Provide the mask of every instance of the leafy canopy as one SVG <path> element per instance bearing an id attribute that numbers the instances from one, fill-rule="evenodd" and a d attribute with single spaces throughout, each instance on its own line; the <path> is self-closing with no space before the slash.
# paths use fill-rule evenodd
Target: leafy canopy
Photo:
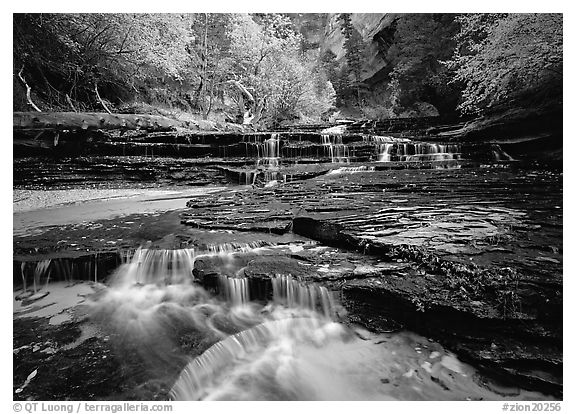
<path id="1" fill-rule="evenodd" d="M 456 38 L 458 44 L 454 55 L 447 65 L 455 71 L 454 81 L 463 82 L 462 99 L 459 108 L 465 113 L 480 113 L 502 105 L 511 105 L 520 100 L 542 105 L 544 101 L 554 100 L 554 96 L 561 97 L 563 59 L 562 14 L 476 14 L 474 15 L 462 15 L 457 18 L 462 28 Z"/>

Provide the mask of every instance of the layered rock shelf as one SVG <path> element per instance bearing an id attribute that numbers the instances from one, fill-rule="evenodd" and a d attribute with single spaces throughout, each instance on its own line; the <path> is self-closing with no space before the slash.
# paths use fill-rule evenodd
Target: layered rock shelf
<path id="1" fill-rule="evenodd" d="M 526 383 L 553 390 L 561 383 L 562 339 L 562 248 L 561 243 L 562 213 L 560 176 L 554 173 L 514 171 L 504 167 L 483 169 L 372 171 L 342 171 L 303 181 L 290 182 L 278 187 L 222 194 L 188 201 L 189 211 L 182 214 L 182 223 L 195 228 L 283 234 L 291 231 L 329 245 L 342 247 L 378 257 L 382 264 L 389 263 L 392 267 L 367 266 L 364 270 L 332 271 L 313 276 L 292 266 L 285 265 L 286 272 L 294 272 L 296 276 L 337 284 L 351 312 L 351 318 L 369 326 L 384 329 L 388 319 L 436 338 L 459 350 L 462 354 L 503 375 L 521 376 Z M 530 361 L 540 359 L 539 367 L 545 374 L 526 369 Z"/>
<path id="2" fill-rule="evenodd" d="M 57 140 L 34 148 L 17 143 L 14 170 L 14 189 L 28 191 L 91 188 L 95 191 L 118 191 L 124 188 L 187 191 L 198 190 L 197 196 L 167 195 L 148 200 L 151 211 L 116 216 L 54 225 L 24 226 L 14 237 L 13 278 L 15 285 L 75 280 L 103 283 L 142 246 L 167 257 L 189 257 L 195 280 L 210 291 L 223 296 L 222 278 L 240 278 L 250 299 L 265 302 L 271 299 L 272 279 L 281 275 L 332 290 L 343 306 L 337 313 L 343 322 L 379 333 L 409 329 L 441 343 L 490 377 L 506 384 L 562 396 L 562 174 L 557 170 L 534 169 L 531 160 L 515 158 L 497 142 L 457 142 L 406 138 L 407 120 L 384 123 L 353 123 L 294 128 L 284 131 L 231 133 L 223 131 L 181 132 L 87 131 L 81 140 L 62 131 Z M 177 210 L 157 211 L 152 205 L 169 200 L 181 200 Z M 414 128 L 430 127 L 431 120 L 421 120 Z M 81 217 L 82 207 L 70 209 Z M 447 131 L 437 124 L 436 135 Z M 130 201 L 116 204 L 123 210 Z"/>

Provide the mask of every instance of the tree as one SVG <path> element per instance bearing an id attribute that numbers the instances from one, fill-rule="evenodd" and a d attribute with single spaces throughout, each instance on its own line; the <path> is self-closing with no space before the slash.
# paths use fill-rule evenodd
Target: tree
<path id="1" fill-rule="evenodd" d="M 359 104 L 361 100 L 360 92 L 362 63 L 363 59 L 365 46 L 362 37 L 356 28 L 352 25 L 351 14 L 347 13 L 343 13 L 338 16 L 338 20 L 341 24 L 341 29 L 345 39 L 344 42 L 346 65 L 343 71 L 346 75 L 348 81 L 346 86 L 349 91 L 353 91 L 356 99 L 356 103 Z"/>
<path id="2" fill-rule="evenodd" d="M 190 61 L 185 48 L 190 39 L 190 23 L 188 15 L 163 14 L 15 14 L 14 19 L 14 69 L 16 73 L 21 67 L 31 83 L 38 86 L 35 91 L 50 107 L 66 107 L 73 101 L 80 105 L 92 108 L 105 106 L 103 97 L 118 104 L 139 94 L 152 95 L 155 87 L 170 84 L 182 84 L 189 76 Z"/>
<path id="3" fill-rule="evenodd" d="M 457 18 L 462 27 L 456 38 L 457 48 L 452 58 L 446 64 L 455 71 L 455 80 L 464 83 L 462 100 L 458 108 L 464 113 L 481 113 L 503 105 L 518 105 L 523 102 L 532 106 L 561 102 L 563 62 L 562 14 L 481 14 L 477 15 L 462 15 Z"/>
<path id="4" fill-rule="evenodd" d="M 132 103 L 146 103 L 158 106 L 175 106 L 200 112 L 206 120 L 216 105 L 227 110 L 231 100 L 235 100 L 237 120 L 244 123 L 266 122 L 273 125 L 285 119 L 319 117 L 333 106 L 334 91 L 313 51 L 302 53 L 302 39 L 289 18 L 281 14 L 239 14 L 22 14 L 14 16 L 14 60 L 15 110 L 34 106 L 41 110 L 122 110 Z"/>
<path id="5" fill-rule="evenodd" d="M 262 119 L 273 126 L 284 120 L 307 116 L 320 116 L 320 111 L 326 111 L 332 107 L 334 100 L 334 92 L 323 72 L 317 56 L 308 57 L 301 52 L 301 35 L 296 32 L 288 17 L 276 14 L 255 16 L 243 14 L 233 16 L 230 33 L 232 59 L 235 63 L 232 69 L 233 78 L 230 82 L 238 92 L 237 105 L 244 123 L 255 123 Z M 316 106 L 309 104 L 314 100 L 318 102 Z"/>
<path id="6" fill-rule="evenodd" d="M 395 112 L 401 112 L 419 102 L 427 102 L 440 109 L 444 113 L 454 111 L 459 95 L 457 86 L 449 83 L 453 76 L 451 70 L 441 63 L 442 61 L 451 58 L 456 43 L 454 37 L 458 31 L 458 22 L 454 22 L 454 15 L 448 14 L 408 14 L 398 19 L 393 41 L 387 51 L 387 59 L 393 68 L 389 76 L 390 80 L 389 89 L 391 93 L 392 107 Z"/>
<path id="7" fill-rule="evenodd" d="M 191 100 L 192 107 L 200 110 L 204 119 L 207 119 L 214 106 L 214 101 L 218 96 L 223 101 L 223 84 L 229 76 L 231 64 L 230 53 L 230 41 L 227 35 L 229 28 L 230 14 L 215 14 L 205 13 L 200 15 L 195 15 L 194 22 L 192 29 L 195 35 L 188 50 L 193 58 L 199 81 Z"/>

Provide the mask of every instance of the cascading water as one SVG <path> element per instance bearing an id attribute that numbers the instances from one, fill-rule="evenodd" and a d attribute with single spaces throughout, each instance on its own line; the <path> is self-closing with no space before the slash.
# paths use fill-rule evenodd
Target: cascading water
<path id="1" fill-rule="evenodd" d="M 46 286 L 48 285 L 49 279 L 49 267 L 51 263 L 51 259 L 47 259 L 41 261 L 37 263 L 34 272 L 34 285 L 33 283 L 34 295 L 42 287 L 40 286 L 42 277 L 45 277 L 46 281 Z"/>
<path id="2" fill-rule="evenodd" d="M 165 284 L 185 283 L 192 278 L 192 272 L 194 268 L 194 262 L 196 255 L 194 249 L 150 249 L 140 248 L 135 251 L 124 266 L 121 281 L 125 284 L 145 284 L 161 282 Z"/>
<path id="3" fill-rule="evenodd" d="M 211 294 L 196 283 L 190 273 L 199 257 L 218 257 L 246 253 L 253 254 L 266 247 L 264 243 L 209 245 L 199 253 L 189 249 L 152 251 L 144 249 L 137 250 L 127 263 L 120 267 L 110 286 L 89 303 L 92 319 L 114 334 L 127 352 L 137 352 L 143 360 L 157 370 L 172 370 L 177 374 L 169 395 L 173 400 L 331 400 L 502 399 L 503 395 L 491 391 L 475 381 L 475 371 L 438 345 L 414 334 L 402 333 L 378 335 L 337 322 L 345 313 L 327 288 L 313 283 L 305 283 L 290 275 L 276 275 L 270 278 L 271 293 L 268 304 L 250 297 L 252 279 L 246 277 L 241 269 L 231 276 L 222 273 L 217 276 L 219 295 Z M 182 331 L 193 338 L 203 352 L 189 356 L 178 345 L 182 338 Z M 535 399 L 536 393 L 521 397 Z M 510 397 L 518 399 L 518 392 Z"/>
<path id="4" fill-rule="evenodd" d="M 438 345 L 411 333 L 375 335 L 362 329 L 349 327 L 335 321 L 330 316 L 336 315 L 334 302 L 325 288 L 301 283 L 289 276 L 277 276 L 272 279 L 273 289 L 273 303 L 258 312 L 253 308 L 243 312 L 244 321 L 256 322 L 258 316 L 265 315 L 260 323 L 225 338 L 188 363 L 172 387 L 170 394 L 173 400 L 379 400 L 502 399 L 504 394 L 498 394 L 475 381 L 475 371 Z M 322 302 L 323 313 L 316 312 L 318 301 Z M 518 399 L 519 393 L 509 397 Z M 536 394 L 522 397 L 533 398 Z"/>
<path id="5" fill-rule="evenodd" d="M 234 243 L 234 242 L 215 244 L 210 244 L 206 246 L 206 251 L 203 253 L 199 253 L 199 256 L 216 255 L 229 255 L 235 253 L 244 253 L 248 252 L 257 251 L 261 249 L 273 246 L 273 244 L 261 241 L 254 241 L 256 242 L 244 243 Z"/>
<path id="6" fill-rule="evenodd" d="M 380 144 L 378 147 L 378 161 L 381 162 L 388 162 L 392 160 L 391 157 L 391 151 L 394 146 L 394 144 L 390 143 L 386 143 L 384 144 Z"/>
<path id="7" fill-rule="evenodd" d="M 259 153 L 257 162 L 257 166 L 263 166 L 268 167 L 275 168 L 279 166 L 280 154 L 280 145 L 279 134 L 273 133 L 269 139 L 265 140 L 262 144 L 262 158 Z"/>
<path id="8" fill-rule="evenodd" d="M 272 278 L 273 298 L 274 302 L 291 308 L 298 308 L 309 309 L 313 311 L 321 310 L 322 315 L 328 318 L 333 317 L 335 313 L 335 309 L 334 300 L 330 292 L 324 287 L 313 284 L 307 284 L 301 283 L 296 280 L 290 275 L 277 275 Z"/>
<path id="9" fill-rule="evenodd" d="M 45 259 L 37 262 L 34 268 L 32 287 L 32 291 L 28 290 L 25 271 L 26 265 L 23 261 L 21 265 L 21 274 L 23 285 L 23 292 L 18 295 L 18 299 L 26 299 L 30 301 L 34 301 L 42 298 L 48 294 L 47 288 L 50 278 L 51 271 L 50 267 L 52 263 L 52 259 Z M 42 286 L 42 279 L 44 279 L 44 289 Z"/>
<path id="10" fill-rule="evenodd" d="M 248 279 L 241 277 L 232 277 L 224 275 L 219 275 L 219 281 L 220 289 L 226 299 L 234 305 L 240 305 L 249 303 L 249 298 Z"/>
<path id="11" fill-rule="evenodd" d="M 377 146 L 378 156 L 378 161 L 383 162 L 398 161 L 402 162 L 413 161 L 435 161 L 456 160 L 460 159 L 461 152 L 460 145 L 456 144 L 417 143 L 408 143 L 385 143 Z"/>
<path id="12" fill-rule="evenodd" d="M 348 146 L 342 143 L 342 136 L 336 135 L 322 134 L 321 137 L 323 146 L 331 159 L 331 163 L 350 163 L 349 154 L 349 150 Z"/>

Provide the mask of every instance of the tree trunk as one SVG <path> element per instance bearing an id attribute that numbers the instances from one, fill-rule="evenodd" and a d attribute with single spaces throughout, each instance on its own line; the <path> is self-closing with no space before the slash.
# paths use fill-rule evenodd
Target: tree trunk
<path id="1" fill-rule="evenodd" d="M 236 80 L 229 80 L 228 83 L 232 84 L 238 88 L 241 94 L 239 101 L 239 110 L 241 114 L 242 122 L 244 124 L 251 124 L 254 118 L 253 112 L 255 105 L 255 100 L 253 96 L 246 88 L 243 84 Z"/>

